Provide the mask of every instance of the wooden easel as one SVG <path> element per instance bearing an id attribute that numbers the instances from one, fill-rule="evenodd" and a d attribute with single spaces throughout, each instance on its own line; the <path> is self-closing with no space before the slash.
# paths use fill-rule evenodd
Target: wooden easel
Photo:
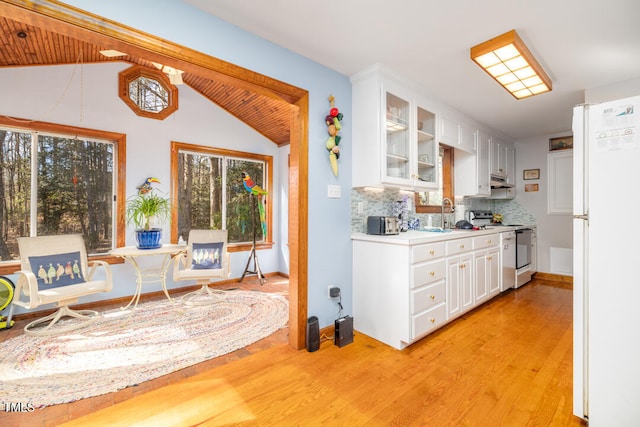
<path id="1" fill-rule="evenodd" d="M 251 208 L 252 233 L 253 237 L 252 242 L 252 247 L 246 266 L 242 275 L 239 281 L 240 283 L 244 279 L 245 275 L 250 274 L 254 274 L 258 276 L 259 282 L 262 287 L 265 281 L 265 277 L 261 271 L 258 260 L 256 250 L 256 238 L 255 215 L 255 209 Z M 249 265 L 253 259 L 254 269 L 249 271 Z M 258 204 L 259 203 L 257 195 L 255 198 Z"/>

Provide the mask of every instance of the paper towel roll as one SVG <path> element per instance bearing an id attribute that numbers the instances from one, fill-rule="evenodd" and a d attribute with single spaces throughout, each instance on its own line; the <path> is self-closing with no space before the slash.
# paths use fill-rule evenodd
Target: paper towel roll
<path id="1" fill-rule="evenodd" d="M 455 222 L 457 223 L 458 221 L 465 220 L 466 206 L 464 205 L 456 205 L 454 215 L 455 213 Z"/>

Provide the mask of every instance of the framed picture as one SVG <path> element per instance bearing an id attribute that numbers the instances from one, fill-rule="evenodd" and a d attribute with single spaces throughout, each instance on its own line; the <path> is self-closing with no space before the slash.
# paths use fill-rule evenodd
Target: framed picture
<path id="1" fill-rule="evenodd" d="M 539 179 L 540 177 L 540 169 L 527 169 L 523 170 L 523 179 L 526 180 L 532 180 Z"/>
<path id="2" fill-rule="evenodd" d="M 525 184 L 525 192 L 535 192 L 539 191 L 539 186 L 536 182 L 536 184 Z"/>
<path id="3" fill-rule="evenodd" d="M 562 150 L 569 149 L 573 149 L 573 136 L 568 136 L 564 137 L 553 138 L 549 139 L 549 151 Z"/>

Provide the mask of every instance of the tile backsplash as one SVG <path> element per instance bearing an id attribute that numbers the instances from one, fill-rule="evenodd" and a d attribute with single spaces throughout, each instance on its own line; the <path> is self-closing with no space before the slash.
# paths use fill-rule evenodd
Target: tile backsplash
<path id="1" fill-rule="evenodd" d="M 415 214 L 414 193 L 390 188 L 382 189 L 352 188 L 351 193 L 351 232 L 365 232 L 367 216 L 392 216 L 394 203 L 398 201 L 407 200 L 409 208 L 409 220 L 419 219 L 421 227 L 427 224 L 427 219 L 431 215 L 434 226 L 439 226 L 441 222 L 441 214 Z M 535 217 L 523 207 L 515 199 L 507 200 L 497 200 L 465 197 L 461 199 L 456 198 L 455 204 L 465 206 L 467 212 L 474 209 L 490 210 L 494 212 L 503 214 L 503 222 L 509 224 L 535 224 Z M 445 219 L 453 221 L 453 214 L 448 214 Z M 362 213 L 358 213 L 358 207 L 362 207 Z"/>

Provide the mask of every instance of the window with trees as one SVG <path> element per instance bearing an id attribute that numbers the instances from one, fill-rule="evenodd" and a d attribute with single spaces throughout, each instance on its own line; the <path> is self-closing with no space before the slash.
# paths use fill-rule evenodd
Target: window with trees
<path id="1" fill-rule="evenodd" d="M 440 144 L 439 159 L 440 187 L 437 191 L 427 192 L 419 192 L 415 193 L 416 213 L 440 213 L 443 198 L 447 198 L 453 201 L 454 197 L 453 179 L 454 163 L 453 148 L 449 146 Z M 447 204 L 445 212 L 450 212 L 450 206 Z"/>
<path id="2" fill-rule="evenodd" d="M 119 242 L 124 241 L 124 233 L 114 224 L 117 217 L 116 194 L 120 189 L 116 184 L 116 176 L 123 166 L 118 163 L 118 149 L 123 149 L 124 139 L 122 135 L 91 131 L 81 129 L 43 123 L 26 121 L 22 127 L 12 127 L 6 126 L 8 120 L 0 120 L 0 194 L 2 201 L 0 208 L 0 233 L 2 237 L 0 244 L 0 259 L 4 262 L 19 259 L 17 237 L 76 233 L 83 234 L 88 253 L 93 255 L 106 254 Z"/>
<path id="3" fill-rule="evenodd" d="M 119 96 L 138 116 L 149 118 L 163 120 L 178 109 L 178 91 L 176 87 L 170 83 L 169 79 L 160 71 L 140 66 L 133 66 L 119 73 Z"/>
<path id="4" fill-rule="evenodd" d="M 272 241 L 271 226 L 272 211 L 271 206 L 272 156 L 172 142 L 172 192 L 174 199 L 173 236 L 182 236 L 186 240 L 190 229 L 227 229 L 230 250 L 242 250 L 249 247 L 255 233 L 257 243 L 263 247 L 270 246 Z M 250 193 L 244 186 L 242 173 L 249 176 L 254 183 L 268 192 L 266 196 L 258 197 Z M 264 235 L 261 225 L 259 203 L 262 204 L 268 234 Z"/>

